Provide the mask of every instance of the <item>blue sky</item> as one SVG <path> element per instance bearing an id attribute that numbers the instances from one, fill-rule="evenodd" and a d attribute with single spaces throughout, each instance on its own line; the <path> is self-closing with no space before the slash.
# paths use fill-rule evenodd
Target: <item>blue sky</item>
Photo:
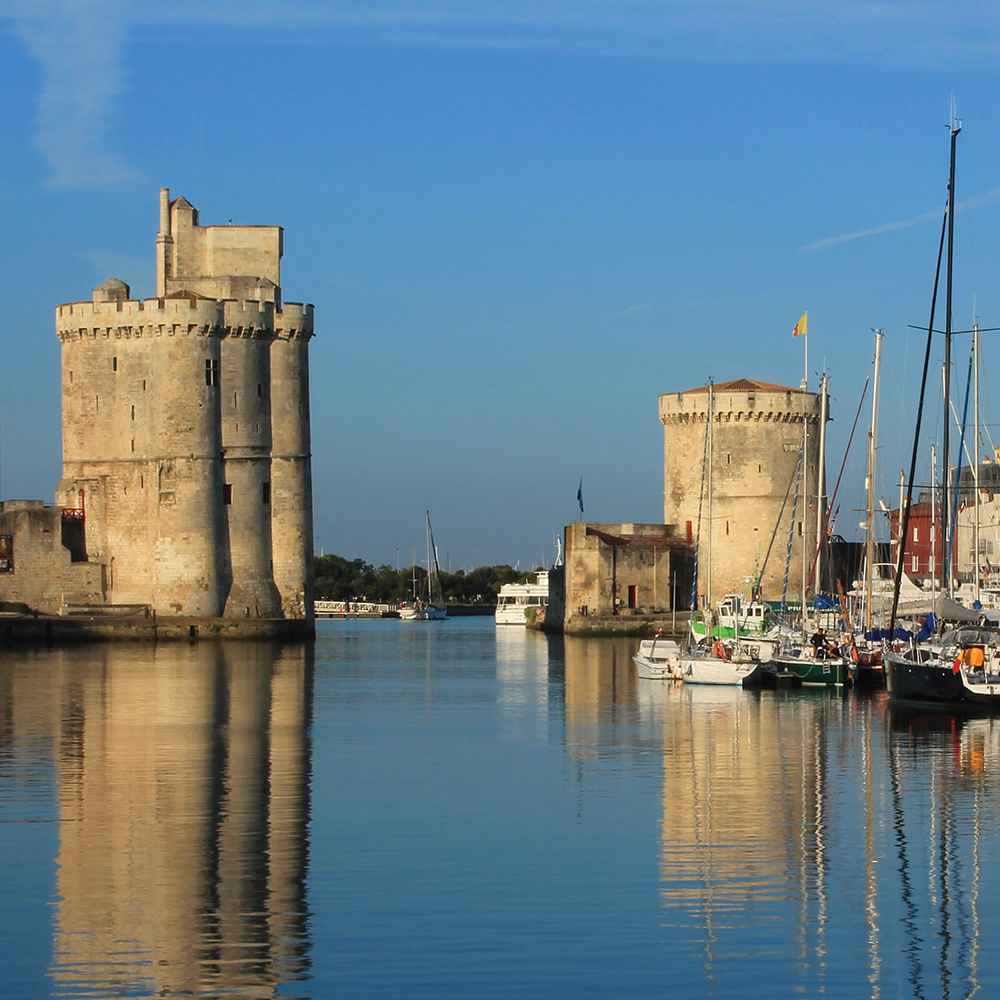
<path id="1" fill-rule="evenodd" d="M 959 140 L 955 328 L 1000 326 L 1000 87 L 1000 10 L 984 3 L 840 2 L 605 0 L 577 2 L 158 2 L 127 0 L 0 0 L 4 153 L 0 160 L 0 238 L 8 293 L 2 330 L 6 378 L 1 408 L 2 496 L 51 498 L 60 473 L 59 358 L 51 311 L 114 274 L 141 296 L 152 294 L 158 187 L 193 201 L 206 224 L 234 221 L 285 226 L 284 297 L 316 303 L 317 336 L 312 345 L 316 549 L 404 566 L 423 537 L 423 510 L 430 509 L 441 554 L 455 566 L 552 559 L 554 534 L 577 516 L 576 489 L 582 474 L 588 520 L 658 521 L 662 515 L 662 429 L 657 418 L 657 395 L 742 376 L 797 386 L 802 376 L 802 346 L 790 333 L 801 312 L 809 310 L 811 385 L 824 365 L 831 379 L 830 476 L 835 477 L 873 353 L 872 327 L 886 329 L 880 489 L 890 500 L 907 455 L 924 341 L 907 326 L 926 324 L 947 172 L 950 95 L 965 125 Z M 860 446 L 847 468 L 838 531 L 856 538 L 864 464 Z M 994 332 L 983 337 L 985 415 L 998 445 L 989 371 L 998 351 Z M 967 337 L 956 342 L 956 378 L 964 383 Z"/>

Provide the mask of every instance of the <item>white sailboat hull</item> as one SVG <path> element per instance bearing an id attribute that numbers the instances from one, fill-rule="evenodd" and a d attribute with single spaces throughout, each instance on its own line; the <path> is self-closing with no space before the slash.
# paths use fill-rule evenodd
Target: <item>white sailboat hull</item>
<path id="1" fill-rule="evenodd" d="M 680 657 L 681 679 L 687 684 L 726 685 L 736 686 L 741 684 L 758 669 L 759 663 L 755 660 L 723 660 L 711 655 L 704 656 L 690 654 Z"/>

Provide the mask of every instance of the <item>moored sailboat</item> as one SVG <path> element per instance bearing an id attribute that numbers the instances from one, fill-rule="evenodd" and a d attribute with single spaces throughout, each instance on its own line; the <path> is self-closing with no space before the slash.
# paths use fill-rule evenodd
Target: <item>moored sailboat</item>
<path id="1" fill-rule="evenodd" d="M 422 597 L 415 597 L 412 602 L 405 602 L 398 607 L 399 615 L 402 620 L 444 620 L 447 616 L 447 609 L 444 603 L 440 580 L 440 570 L 428 510 L 426 518 L 427 562 L 426 591 Z"/>
<path id="2" fill-rule="evenodd" d="M 988 628 L 965 626 L 945 633 L 940 640 L 921 646 L 912 640 L 903 650 L 887 650 L 884 655 L 886 684 L 891 699 L 897 700 L 929 702 L 942 707 L 984 709 L 1000 712 L 1000 633 Z M 932 296 L 927 343 L 906 503 L 903 510 L 895 591 L 890 629 L 895 625 L 916 459 L 930 351 L 934 330 L 935 309 L 941 262 L 947 233 L 947 266 L 945 331 L 943 467 L 945 471 L 942 487 L 943 497 L 942 556 L 945 599 L 950 596 L 952 575 L 950 564 L 950 471 L 948 451 L 948 431 L 950 420 L 950 378 L 951 316 L 956 139 L 961 129 L 953 115 L 950 127 L 951 155 L 947 210 L 942 226 L 934 291 Z M 962 608 L 963 616 L 978 614 Z"/>

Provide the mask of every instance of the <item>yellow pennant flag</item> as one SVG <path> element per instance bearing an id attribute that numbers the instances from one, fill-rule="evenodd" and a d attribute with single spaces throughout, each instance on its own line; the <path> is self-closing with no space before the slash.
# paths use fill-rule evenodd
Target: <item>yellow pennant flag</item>
<path id="1" fill-rule="evenodd" d="M 807 317 L 808 313 L 804 313 L 796 325 L 793 332 L 793 336 L 803 335 L 807 335 Z"/>

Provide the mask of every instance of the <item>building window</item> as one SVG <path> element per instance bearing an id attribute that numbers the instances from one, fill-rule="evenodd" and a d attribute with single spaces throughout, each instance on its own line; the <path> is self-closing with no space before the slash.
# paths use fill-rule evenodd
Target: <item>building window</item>
<path id="1" fill-rule="evenodd" d="M 233 489 L 231 484 L 224 484 L 223 489 L 223 503 L 226 505 L 232 505 Z"/>
<path id="2" fill-rule="evenodd" d="M 731 464 L 731 454 L 727 454 L 727 464 Z"/>
<path id="3" fill-rule="evenodd" d="M 118 360 L 116 356 L 112 360 L 112 370 L 116 372 L 118 369 Z"/>
<path id="4" fill-rule="evenodd" d="M 263 387 L 262 384 L 258 384 L 257 387 L 257 394 L 258 398 L 262 398 L 262 391 Z"/>
<path id="5" fill-rule="evenodd" d="M 142 390 L 145 391 L 146 391 L 146 379 L 142 380 Z"/>
<path id="6" fill-rule="evenodd" d="M 135 419 L 135 407 L 133 404 L 131 407 L 131 420 L 134 421 Z"/>
<path id="7" fill-rule="evenodd" d="M 131 452 L 134 453 L 135 451 L 135 438 L 131 439 Z"/>
<path id="8" fill-rule="evenodd" d="M 911 563 L 911 572 L 919 572 L 919 556 L 913 555 Z"/>
<path id="9" fill-rule="evenodd" d="M 725 521 L 725 532 L 727 536 L 729 535 L 730 531 L 730 526 L 729 521 Z"/>
<path id="10" fill-rule="evenodd" d="M 72 384 L 74 380 L 74 374 L 72 370 L 69 373 L 69 382 Z"/>
<path id="11" fill-rule="evenodd" d="M 919 529 L 915 526 L 913 529 L 912 539 L 914 543 L 915 542 L 919 541 Z"/>
<path id="12" fill-rule="evenodd" d="M 206 359 L 205 364 L 205 382 L 206 386 L 217 386 L 219 382 L 219 362 L 214 359 Z"/>
<path id="13" fill-rule="evenodd" d="M 271 501 L 271 484 L 269 480 L 262 483 L 262 501 L 264 505 L 269 505 Z"/>
<path id="14" fill-rule="evenodd" d="M 628 609 L 635 609 L 638 607 L 637 592 L 637 585 L 628 585 Z"/>

